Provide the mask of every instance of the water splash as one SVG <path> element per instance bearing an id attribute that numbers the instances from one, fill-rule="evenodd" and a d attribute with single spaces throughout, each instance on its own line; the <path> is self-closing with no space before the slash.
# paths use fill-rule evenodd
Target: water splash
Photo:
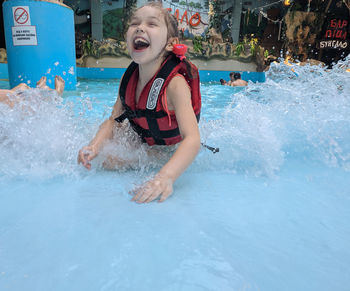
<path id="1" fill-rule="evenodd" d="M 340 63 L 330 71 L 318 66 L 289 66 L 282 64 L 272 64 L 270 69 L 267 73 L 266 83 L 260 84 L 250 83 L 248 88 L 231 96 L 231 103 L 226 106 L 221 119 L 205 123 L 202 127 L 202 135 L 210 142 L 220 145 L 221 157 L 211 158 L 210 163 L 218 168 L 231 169 L 259 175 L 263 174 L 272 175 L 284 163 L 286 158 L 296 158 L 321 162 L 330 167 L 339 167 L 350 170 L 350 75 L 345 69 L 350 67 L 350 57 L 345 61 Z"/>
<path id="2" fill-rule="evenodd" d="M 350 73 L 346 72 L 350 65 L 350 57 L 334 67 L 331 71 L 315 66 L 289 66 L 282 64 L 272 64 L 265 83 L 249 83 L 249 87 L 238 90 L 234 88 L 209 84 L 202 84 L 203 109 L 200 127 L 202 140 L 209 145 L 221 148 L 220 152 L 214 155 L 210 151 L 203 149 L 189 170 L 196 171 L 218 170 L 237 172 L 255 176 L 265 175 L 270 176 L 276 175 L 281 167 L 291 159 L 320 162 L 329 167 L 338 167 L 350 171 Z M 46 177 L 80 175 L 82 169 L 76 162 L 78 150 L 93 137 L 102 121 L 108 117 L 115 99 L 117 87 L 114 82 L 81 81 L 77 92 L 65 92 L 63 100 L 56 95 L 54 91 L 48 92 L 44 90 L 34 89 L 22 92 L 19 102 L 12 109 L 0 103 L 0 176 L 10 177 L 25 176 Z M 148 147 L 137 142 L 128 143 L 134 136 L 124 135 L 117 143 L 108 144 L 94 165 L 97 169 L 103 165 L 103 159 L 111 153 L 133 161 L 132 167 L 142 172 L 161 167 L 167 160 L 172 151 L 159 154 L 157 148 L 149 151 Z"/>
<path id="3" fill-rule="evenodd" d="M 56 92 L 38 89 L 31 89 L 23 92 L 18 96 L 13 96 L 15 104 L 13 109 L 1 103 L 0 116 L 0 149 L 1 153 L 0 160 L 1 166 L 0 171 L 0 175 L 11 176 L 29 176 L 50 177 L 60 175 L 72 174 L 76 166 L 76 153 L 79 146 L 84 140 L 90 128 L 81 125 L 84 124 L 82 117 L 75 117 L 73 109 L 70 104 L 63 106 L 61 98 L 57 96 Z"/>

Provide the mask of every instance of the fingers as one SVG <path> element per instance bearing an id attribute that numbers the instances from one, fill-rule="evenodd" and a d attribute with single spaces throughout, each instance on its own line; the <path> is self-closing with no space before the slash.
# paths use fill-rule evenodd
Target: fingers
<path id="1" fill-rule="evenodd" d="M 159 202 L 163 202 L 166 199 L 171 195 L 173 190 L 171 185 L 164 185 L 166 186 L 159 190 L 161 191 L 159 191 L 155 192 L 148 197 L 145 201 L 146 203 L 151 202 L 160 197 L 160 198 Z M 161 200 L 163 201 L 160 201 Z"/>
<path id="2" fill-rule="evenodd" d="M 78 164 L 80 164 L 80 163 L 86 168 L 89 170 L 91 169 L 91 165 L 90 161 L 94 158 L 94 154 L 92 152 L 88 147 L 84 147 L 79 151 L 78 158 Z"/>
<path id="3" fill-rule="evenodd" d="M 172 183 L 170 179 L 155 179 L 150 181 L 143 187 L 137 188 L 139 189 L 132 191 L 137 194 L 131 199 L 137 203 L 148 203 L 153 201 L 160 197 L 160 198 L 159 202 L 163 202 L 166 199 L 171 195 L 173 191 L 172 187 Z"/>
<path id="4" fill-rule="evenodd" d="M 159 200 L 158 201 L 159 203 L 160 201 L 160 203 L 165 201 L 172 193 L 172 189 L 167 190 L 169 191 L 164 191 L 162 195 L 161 195 Z"/>
<path id="5" fill-rule="evenodd" d="M 150 195 L 144 202 L 148 203 L 153 201 L 158 198 L 161 194 L 162 193 L 157 193 L 157 192 L 155 193 Z"/>
<path id="6" fill-rule="evenodd" d="M 147 201 L 150 197 L 155 196 L 154 200 L 160 193 L 160 189 L 154 188 L 152 184 L 151 186 L 149 181 L 145 187 L 138 190 L 135 195 L 131 200 L 136 202 L 139 203 L 143 203 Z"/>
<path id="7" fill-rule="evenodd" d="M 79 157 L 78 161 L 79 165 L 81 163 L 85 168 L 90 169 L 91 169 L 91 163 L 88 162 L 87 158 L 83 155 Z"/>

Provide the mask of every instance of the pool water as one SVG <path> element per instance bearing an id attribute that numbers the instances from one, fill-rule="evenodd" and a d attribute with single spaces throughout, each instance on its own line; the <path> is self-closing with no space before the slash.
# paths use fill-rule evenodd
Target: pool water
<path id="1" fill-rule="evenodd" d="M 140 159 L 135 170 L 104 171 L 98 158 L 89 172 L 76 164 L 78 150 L 93 137 L 102 121 L 109 116 L 116 97 L 118 80 L 80 80 L 77 91 L 64 93 L 63 100 L 37 89 L 25 94 L 25 100 L 13 109 L 0 105 L 0 290 L 92 290 L 180 290 L 184 291 L 219 290 L 299 290 L 349 290 L 350 279 L 350 74 L 344 71 L 350 64 L 349 59 L 329 71 L 316 67 L 294 67 L 295 72 L 285 65 L 272 65 L 263 84 L 251 84 L 246 88 L 231 88 L 212 83 L 201 83 L 203 108 L 200 126 L 202 141 L 221 150 L 216 155 L 203 148 L 193 164 L 175 183 L 174 193 L 166 202 L 141 205 L 131 202 L 128 192 L 156 172 L 164 161 L 155 161 L 144 155 L 143 147 L 132 153 Z M 129 155 L 128 146 L 123 144 L 119 150 Z M 0 88 L 6 88 L 8 83 L 0 81 Z"/>

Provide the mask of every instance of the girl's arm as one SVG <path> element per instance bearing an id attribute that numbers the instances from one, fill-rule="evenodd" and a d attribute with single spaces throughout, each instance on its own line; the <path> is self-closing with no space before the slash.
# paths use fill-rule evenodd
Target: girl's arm
<path id="1" fill-rule="evenodd" d="M 100 150 L 102 144 L 107 140 L 112 138 L 113 134 L 113 129 L 116 125 L 115 118 L 122 114 L 123 108 L 119 96 L 113 108 L 111 116 L 101 124 L 98 131 L 95 136 L 91 141 L 88 146 L 83 147 L 79 152 L 78 157 L 78 163 L 82 163 L 85 168 L 90 169 L 91 165 L 90 161 L 96 157 Z"/>
<path id="2" fill-rule="evenodd" d="M 183 77 L 174 77 L 169 84 L 167 88 L 167 95 L 169 106 L 175 110 L 176 117 L 183 140 L 182 141 L 172 157 L 170 159 L 162 168 L 156 176 L 136 192 L 133 200 L 140 203 L 146 202 L 150 202 L 159 197 L 160 197 L 159 203 L 163 201 L 172 194 L 172 186 L 174 182 L 192 162 L 198 153 L 200 148 L 200 137 L 199 130 L 195 114 L 193 110 L 191 99 L 191 93 L 187 83 Z"/>

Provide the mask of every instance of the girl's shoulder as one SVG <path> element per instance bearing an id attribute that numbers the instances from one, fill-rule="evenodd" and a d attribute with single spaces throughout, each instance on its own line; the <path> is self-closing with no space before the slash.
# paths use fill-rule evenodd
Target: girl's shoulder
<path id="1" fill-rule="evenodd" d="M 171 92 L 173 90 L 176 92 L 179 88 L 186 87 L 190 89 L 189 85 L 186 80 L 185 78 L 182 74 L 178 73 L 170 80 L 170 81 L 167 87 L 168 91 L 170 88 Z"/>
<path id="2" fill-rule="evenodd" d="M 180 74 L 177 74 L 172 78 L 167 87 L 165 93 L 167 95 L 168 99 L 168 103 L 170 107 L 174 107 L 174 100 L 180 101 L 183 98 L 188 99 L 186 98 L 191 97 L 191 89 L 184 76 Z"/>

